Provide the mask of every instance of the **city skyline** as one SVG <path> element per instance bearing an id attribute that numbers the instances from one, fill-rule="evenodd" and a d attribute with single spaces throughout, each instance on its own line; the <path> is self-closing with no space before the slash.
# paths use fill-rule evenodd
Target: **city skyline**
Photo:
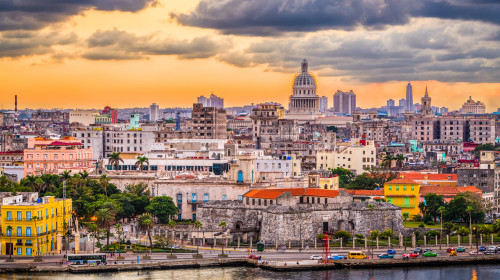
<path id="1" fill-rule="evenodd" d="M 485 103 L 487 112 L 496 111 L 499 105 L 495 99 L 500 96 L 498 47 L 499 21 L 490 16 L 500 9 L 500 5 L 495 3 L 472 4 L 466 1 L 422 1 L 416 5 L 403 0 L 399 6 L 389 1 L 391 9 L 361 0 L 355 7 L 348 2 L 310 1 L 281 3 L 257 0 L 238 3 L 232 0 L 217 6 L 214 1 L 181 0 L 165 1 L 140 0 L 123 2 L 107 1 L 81 2 L 73 4 L 59 4 L 48 1 L 39 1 L 22 5 L 6 4 L 6 12 L 0 13 L 0 73 L 2 80 L 0 108 L 13 109 L 14 94 L 19 96 L 19 108 L 99 108 L 109 105 L 116 108 L 135 106 L 147 107 L 154 101 L 162 108 L 175 107 L 191 107 L 198 96 L 213 93 L 225 99 L 227 107 L 271 101 L 288 104 L 293 74 L 301 72 L 297 65 L 303 59 L 308 59 L 311 72 L 317 77 L 317 95 L 329 97 L 329 108 L 335 92 L 353 90 L 357 96 L 357 106 L 364 108 L 384 105 L 388 98 L 398 100 L 405 97 L 405 88 L 408 80 L 412 81 L 414 100 L 420 100 L 428 86 L 434 105 L 458 109 L 470 96 Z M 467 16 L 467 10 L 477 10 L 476 16 Z M 324 17 L 327 12 L 337 17 Z M 255 22 L 247 14 L 255 14 Z M 12 21 L 14 15 L 23 20 Z M 447 10 L 455 11 L 452 16 Z"/>

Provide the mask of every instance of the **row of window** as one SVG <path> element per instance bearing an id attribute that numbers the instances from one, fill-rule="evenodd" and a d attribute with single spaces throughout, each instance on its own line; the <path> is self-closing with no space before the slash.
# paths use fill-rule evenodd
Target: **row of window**
<path id="1" fill-rule="evenodd" d="M 400 190 L 400 186 L 398 185 L 396 185 L 395 188 L 396 191 L 399 191 Z M 388 185 L 388 190 L 391 191 L 393 186 L 392 185 Z M 403 191 L 406 191 L 407 190 L 407 186 L 405 184 L 403 187 Z M 411 191 L 414 191 L 414 185 L 411 185 Z"/>
<path id="2" fill-rule="evenodd" d="M 38 235 L 40 235 L 49 232 L 48 225 L 45 225 L 45 231 L 43 231 L 43 225 L 37 226 L 38 230 L 37 229 Z M 22 226 L 17 226 L 15 230 L 17 238 L 18 237 L 22 237 L 23 235 L 23 230 Z M 32 236 L 32 228 L 31 226 L 27 226 L 25 229 L 25 235 L 23 236 L 30 237 Z M 13 233 L 12 230 L 14 229 L 7 228 L 6 231 L 6 236 L 11 237 Z M 54 230 L 53 224 L 51 224 L 51 229 L 49 230 L 53 232 Z M 56 225 L 56 231 L 57 229 L 57 223 Z M 35 234 L 37 233 L 35 232 L 34 232 Z"/>

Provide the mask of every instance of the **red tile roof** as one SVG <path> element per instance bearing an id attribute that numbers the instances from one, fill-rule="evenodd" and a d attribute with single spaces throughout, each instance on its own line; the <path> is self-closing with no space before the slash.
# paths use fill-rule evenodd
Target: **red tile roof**
<path id="1" fill-rule="evenodd" d="M 386 184 L 409 184 L 418 185 L 418 183 L 410 179 L 394 179 L 390 181 L 385 183 Z"/>
<path id="2" fill-rule="evenodd" d="M 473 192 L 481 194 L 482 192 L 482 190 L 477 188 L 474 186 L 467 186 L 463 187 L 457 187 L 458 191 L 461 192 Z"/>
<path id="3" fill-rule="evenodd" d="M 481 190 L 473 186 L 460 187 L 450 186 L 440 186 L 424 185 L 420 187 L 420 191 L 419 192 L 421 196 L 424 196 L 429 193 L 434 193 L 439 195 L 448 196 L 455 196 L 459 193 L 464 192 L 472 192 L 480 194 L 483 192 Z"/>
<path id="4" fill-rule="evenodd" d="M 346 189 L 345 191 L 353 195 L 357 195 L 374 196 L 384 196 L 384 191 L 383 189 L 379 190 L 360 190 Z"/>
<path id="5" fill-rule="evenodd" d="M 49 144 L 46 145 L 49 146 L 75 146 L 84 145 L 81 143 L 71 143 L 58 141 L 54 141 Z"/>
<path id="6" fill-rule="evenodd" d="M 457 179 L 457 174 L 426 174 L 415 172 L 410 172 L 408 173 L 403 173 L 399 175 L 399 178 L 405 179 L 416 180 L 435 180 L 439 181 L 441 180 L 452 181 L 456 181 Z"/>
<path id="7" fill-rule="evenodd" d="M 304 196 L 326 197 L 328 197 L 333 198 L 338 196 L 339 192 L 340 191 L 335 190 L 317 189 L 309 188 L 305 190 Z"/>

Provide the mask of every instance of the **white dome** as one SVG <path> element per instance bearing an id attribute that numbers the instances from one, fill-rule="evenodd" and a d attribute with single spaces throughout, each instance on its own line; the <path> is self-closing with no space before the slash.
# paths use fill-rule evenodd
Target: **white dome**
<path id="1" fill-rule="evenodd" d="M 293 85 L 293 94 L 296 95 L 316 95 L 316 81 L 314 76 L 308 72 L 308 63 L 306 59 L 304 59 L 301 64 L 301 66 L 302 72 L 295 77 Z"/>

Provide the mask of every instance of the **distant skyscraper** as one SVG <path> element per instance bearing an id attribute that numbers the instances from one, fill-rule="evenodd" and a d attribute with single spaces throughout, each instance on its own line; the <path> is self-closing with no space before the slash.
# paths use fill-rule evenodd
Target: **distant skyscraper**
<path id="1" fill-rule="evenodd" d="M 205 107 L 214 107 L 219 109 L 223 109 L 224 107 L 224 99 L 216 96 L 217 95 L 211 94 L 208 98 L 204 96 L 201 96 L 197 98 L 197 103 L 204 105 L 202 106 Z"/>
<path id="2" fill-rule="evenodd" d="M 334 110 L 335 112 L 344 113 L 348 115 L 353 115 L 351 114 L 355 111 L 356 105 L 356 96 L 352 90 L 348 92 L 343 92 L 339 90 L 337 90 L 337 91 L 334 95 L 333 100 L 334 98 Z"/>
<path id="3" fill-rule="evenodd" d="M 390 107 L 395 106 L 395 101 L 392 99 L 388 99 L 387 102 L 387 107 Z"/>
<path id="4" fill-rule="evenodd" d="M 320 96 L 320 113 L 325 113 L 328 109 L 328 98 L 326 96 L 322 96 L 321 98 Z"/>
<path id="5" fill-rule="evenodd" d="M 159 118 L 159 107 L 156 103 L 152 103 L 154 104 L 150 105 L 150 121 L 157 121 Z"/>
<path id="6" fill-rule="evenodd" d="M 411 111 L 413 111 L 413 101 L 412 86 L 410 82 L 409 82 L 406 88 L 406 110 Z"/>
<path id="7" fill-rule="evenodd" d="M 406 109 L 406 99 L 402 98 L 404 99 L 400 99 L 398 105 L 400 107 L 402 107 Z"/>

